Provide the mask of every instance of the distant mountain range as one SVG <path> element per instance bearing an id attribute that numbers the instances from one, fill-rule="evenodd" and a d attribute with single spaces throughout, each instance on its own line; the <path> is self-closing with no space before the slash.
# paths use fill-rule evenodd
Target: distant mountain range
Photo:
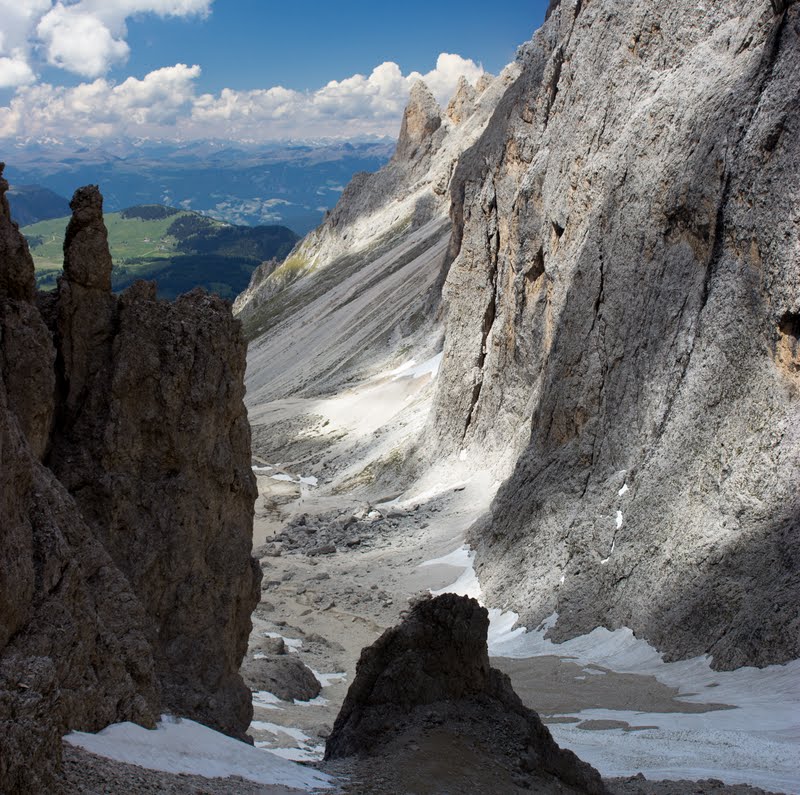
<path id="1" fill-rule="evenodd" d="M 26 226 L 44 220 L 61 217 L 70 214 L 69 201 L 64 197 L 47 188 L 37 185 L 19 185 L 11 188 L 7 194 L 9 201 L 13 208 L 13 219 L 21 226 Z"/>
<path id="2" fill-rule="evenodd" d="M 135 206 L 105 216 L 114 267 L 112 278 L 113 290 L 120 291 L 139 278 L 157 281 L 159 297 L 171 299 L 198 286 L 232 300 L 247 286 L 253 270 L 265 261 L 274 261 L 275 265 L 284 259 L 299 238 L 290 228 L 278 225 L 241 226 L 224 223 L 195 212 L 153 204 Z M 36 265 L 37 285 L 44 290 L 54 287 L 62 269 L 64 232 L 70 217 L 59 217 L 26 226 L 21 230 L 27 239 Z M 12 215 L 17 212 L 12 196 Z"/>
<path id="3" fill-rule="evenodd" d="M 195 211 L 239 225 L 282 224 L 302 235 L 319 225 L 327 211 L 335 205 L 343 188 L 357 171 L 375 171 L 387 161 L 395 147 L 392 141 L 251 145 L 209 141 L 183 144 L 121 141 L 106 142 L 101 146 L 90 146 L 67 142 L 27 142 L 7 153 L 8 164 L 5 174 L 12 186 L 35 185 L 63 196 L 71 196 L 77 186 L 98 183 L 104 196 L 106 212 L 115 212 L 132 205 L 157 203 Z M 12 195 L 12 210 L 21 226 L 53 215 L 27 217 Z"/>

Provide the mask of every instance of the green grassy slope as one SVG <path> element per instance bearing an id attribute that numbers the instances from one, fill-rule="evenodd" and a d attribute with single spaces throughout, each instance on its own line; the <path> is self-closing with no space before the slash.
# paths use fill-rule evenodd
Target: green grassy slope
<path id="1" fill-rule="evenodd" d="M 172 298 L 197 286 L 201 286 L 231 300 L 247 286 L 252 271 L 264 260 L 285 258 L 298 236 L 286 227 L 276 226 L 249 227 L 229 225 L 196 213 L 153 205 L 142 205 L 105 216 L 114 268 L 112 282 L 114 291 L 122 290 L 138 278 L 157 281 L 159 297 Z M 60 218 L 33 224 L 22 229 L 29 243 L 36 267 L 37 283 L 41 289 L 53 289 L 61 272 L 63 238 L 69 218 Z"/>

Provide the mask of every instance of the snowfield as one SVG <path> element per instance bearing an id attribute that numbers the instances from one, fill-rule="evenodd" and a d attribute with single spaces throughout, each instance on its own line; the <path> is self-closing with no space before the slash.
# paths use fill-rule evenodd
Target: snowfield
<path id="1" fill-rule="evenodd" d="M 154 731 L 129 722 L 111 725 L 96 734 L 73 732 L 65 736 L 65 741 L 91 752 L 108 758 L 154 770 L 172 773 L 185 773 L 214 778 L 223 778 L 235 775 L 264 785 L 281 785 L 309 791 L 332 786 L 330 778 L 324 774 L 281 758 L 277 755 L 236 740 L 193 721 L 164 715 Z"/>

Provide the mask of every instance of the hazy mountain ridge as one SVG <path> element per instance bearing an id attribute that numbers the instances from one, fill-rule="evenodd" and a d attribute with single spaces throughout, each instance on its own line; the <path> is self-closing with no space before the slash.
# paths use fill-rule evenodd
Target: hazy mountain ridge
<path id="1" fill-rule="evenodd" d="M 11 187 L 7 194 L 13 206 L 13 218 L 21 227 L 44 220 L 66 216 L 69 212 L 69 204 L 66 198 L 48 189 L 38 185 L 21 185 Z"/>
<path id="2" fill-rule="evenodd" d="M 197 141 L 185 144 L 149 142 L 108 141 L 100 145 L 66 141 L 19 145 L 8 157 L 7 178 L 14 184 L 35 183 L 61 194 L 70 195 L 76 184 L 100 184 L 109 213 L 140 203 L 162 203 L 196 211 L 236 224 L 285 224 L 301 235 L 319 224 L 326 210 L 334 206 L 342 190 L 356 171 L 377 169 L 391 156 L 394 142 L 322 142 L 255 145 Z"/>

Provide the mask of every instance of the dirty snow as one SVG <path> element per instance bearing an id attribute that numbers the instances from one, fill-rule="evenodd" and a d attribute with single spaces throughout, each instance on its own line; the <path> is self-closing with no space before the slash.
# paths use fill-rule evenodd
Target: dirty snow
<path id="1" fill-rule="evenodd" d="M 225 778 L 236 775 L 260 784 L 275 784 L 307 790 L 331 787 L 330 778 L 324 774 L 296 764 L 215 731 L 194 721 L 164 715 L 153 731 L 129 722 L 111 725 L 96 734 L 72 732 L 63 738 L 71 744 L 104 757 L 154 770 L 178 774 L 187 773 L 213 778 Z"/>
<path id="2" fill-rule="evenodd" d="M 692 713 L 653 713 L 600 709 L 589 709 L 570 714 L 584 720 L 619 720 L 635 725 L 654 725 L 659 728 L 625 732 L 622 728 L 591 732 L 570 724 L 554 724 L 549 727 L 555 739 L 595 766 L 605 776 L 632 775 L 640 771 L 650 779 L 717 778 L 729 783 L 743 783 L 789 793 L 800 793 L 800 660 L 761 669 L 746 668 L 725 672 L 713 671 L 709 655 L 671 663 L 664 662 L 660 653 L 626 627 L 613 632 L 599 627 L 590 633 L 556 645 L 544 635 L 559 619 L 555 613 L 533 631 L 517 626 L 518 614 L 489 608 L 489 655 L 521 659 L 550 655 L 566 658 L 584 666 L 584 674 L 602 674 L 591 666 L 598 665 L 616 672 L 649 675 L 679 691 L 679 701 L 731 705 L 734 709 Z M 449 554 L 421 565 L 447 564 L 464 568 L 455 583 L 434 593 L 454 592 L 480 599 L 480 586 L 473 567 L 474 554 L 464 545 Z"/>

